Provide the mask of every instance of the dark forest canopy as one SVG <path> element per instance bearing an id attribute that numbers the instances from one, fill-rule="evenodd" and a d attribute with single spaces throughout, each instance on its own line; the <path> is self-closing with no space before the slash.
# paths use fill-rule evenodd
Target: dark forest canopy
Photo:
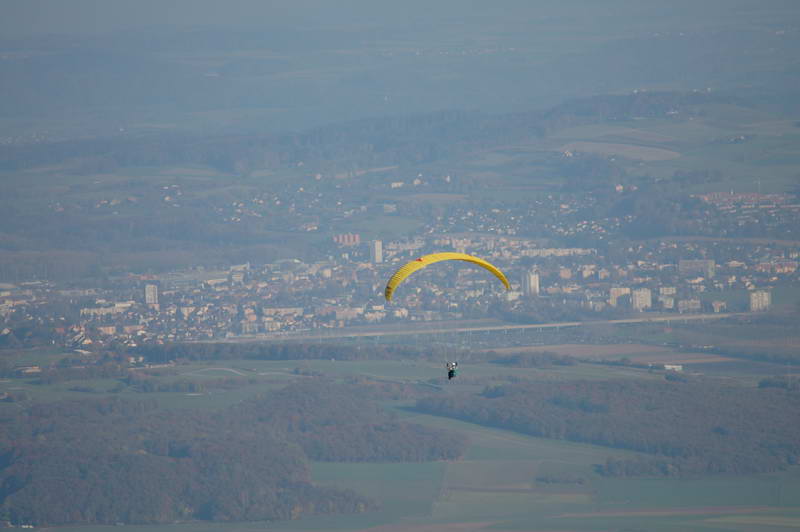
<path id="1" fill-rule="evenodd" d="M 614 476 L 641 475 L 687 475 L 720 473 L 743 474 L 781 470 L 800 461 L 800 394 L 774 387 L 747 388 L 694 379 L 672 379 L 668 381 L 623 381 L 552 383 L 519 383 L 486 388 L 481 394 L 455 397 L 431 397 L 419 400 L 417 408 L 426 413 L 448 416 L 537 436 L 586 443 L 636 451 L 649 455 L 639 459 L 613 460 L 599 467 L 601 473 Z"/>
<path id="2" fill-rule="evenodd" d="M 256 423 L 265 423 L 287 435 L 288 439 L 298 444 L 311 459 L 324 461 L 426 461 L 458 458 L 465 450 L 463 438 L 417 425 L 399 422 L 391 417 L 369 398 L 377 392 L 373 387 L 356 387 L 311 379 L 242 404 L 236 411 L 240 419 L 249 419 Z"/>
<path id="3" fill-rule="evenodd" d="M 462 437 L 394 420 L 369 399 L 380 394 L 374 386 L 360 389 L 352 383 L 346 386 L 313 379 L 216 412 L 167 411 L 158 409 L 155 402 L 123 400 L 116 398 L 35 405 L 0 420 L 0 517 L 14 524 L 55 525 L 59 524 L 160 523 L 197 520 L 226 521 L 292 519 L 311 514 L 364 512 L 374 505 L 367 498 L 348 491 L 314 486 L 310 482 L 308 460 L 343 461 L 416 461 L 448 459 L 460 456 L 466 446 Z"/>
<path id="4" fill-rule="evenodd" d="M 554 366 L 568 366 L 575 365 L 578 360 L 574 357 L 547 351 L 541 351 L 532 353 L 520 353 L 507 356 L 502 356 L 491 360 L 492 363 L 515 367 L 532 368 L 544 368 Z"/>

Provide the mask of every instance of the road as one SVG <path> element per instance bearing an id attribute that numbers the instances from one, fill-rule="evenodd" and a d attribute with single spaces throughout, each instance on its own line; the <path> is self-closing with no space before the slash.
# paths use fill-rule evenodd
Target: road
<path id="1" fill-rule="evenodd" d="M 497 325 L 429 328 L 414 326 L 413 328 L 389 330 L 377 327 L 373 330 L 365 330 L 332 329 L 311 332 L 305 331 L 293 333 L 275 333 L 250 336 L 241 336 L 217 341 L 224 342 L 251 342 L 285 340 L 312 340 L 317 341 L 341 338 L 379 337 L 394 336 L 425 335 L 451 333 L 500 331 L 572 328 L 587 325 L 612 325 L 642 323 L 660 323 L 717 320 L 752 315 L 749 313 L 716 313 L 708 314 L 664 315 L 634 318 L 608 320 L 561 322 L 538 324 L 503 324 Z"/>

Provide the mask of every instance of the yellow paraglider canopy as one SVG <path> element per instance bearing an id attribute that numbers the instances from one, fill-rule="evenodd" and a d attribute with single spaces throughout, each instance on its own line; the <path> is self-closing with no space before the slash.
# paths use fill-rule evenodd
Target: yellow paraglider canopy
<path id="1" fill-rule="evenodd" d="M 508 280 L 500 270 L 490 263 L 477 257 L 462 253 L 450 252 L 442 252 L 422 256 L 400 267 L 391 277 L 386 286 L 384 294 L 386 299 L 391 301 L 393 293 L 397 286 L 413 273 L 434 263 L 449 260 L 459 260 L 473 263 L 482 267 L 489 271 L 493 274 L 503 283 L 507 290 L 511 290 Z"/>

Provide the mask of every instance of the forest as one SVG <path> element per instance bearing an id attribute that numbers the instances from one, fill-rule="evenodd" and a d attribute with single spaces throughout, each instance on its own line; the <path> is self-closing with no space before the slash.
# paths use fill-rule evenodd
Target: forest
<path id="1" fill-rule="evenodd" d="M 696 376 L 675 378 L 673 373 L 667 373 L 668 379 L 552 382 L 520 382 L 486 387 L 480 394 L 422 398 L 415 408 L 425 413 L 451 417 L 540 437 L 599 445 L 644 453 L 640 459 L 614 459 L 597 466 L 599 473 L 610 476 L 685 476 L 711 474 L 748 474 L 781 470 L 800 461 L 800 395 L 792 384 L 783 381 L 765 380 L 760 388 L 746 388 Z"/>
<path id="2" fill-rule="evenodd" d="M 467 444 L 460 436 L 395 420 L 375 403 L 374 399 L 397 391 L 379 387 L 336 384 L 309 377 L 302 382 L 217 411 L 177 411 L 160 409 L 155 401 L 109 398 L 32 405 L 0 419 L 0 520 L 15 525 L 32 524 L 38 526 L 71 524 L 166 523 L 198 520 L 227 521 L 296 519 L 304 515 L 363 512 L 375 506 L 369 499 L 349 491 L 316 486 L 310 482 L 308 461 L 422 461 L 458 458 Z"/>

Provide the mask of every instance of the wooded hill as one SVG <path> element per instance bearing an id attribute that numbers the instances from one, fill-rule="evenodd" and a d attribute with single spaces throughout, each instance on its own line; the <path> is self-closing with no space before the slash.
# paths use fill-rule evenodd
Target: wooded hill
<path id="1" fill-rule="evenodd" d="M 259 136 L 215 136 L 211 137 L 164 135 L 157 136 L 96 138 L 17 146 L 0 146 L 0 170 L 12 170 L 67 163 L 80 173 L 110 172 L 123 167 L 197 164 L 211 167 L 225 173 L 246 174 L 255 170 L 274 169 L 295 165 L 299 162 L 322 164 L 339 169 L 426 163 L 484 148 L 544 135 L 567 126 L 649 117 L 666 117 L 668 112 L 682 119 L 697 115 L 699 106 L 711 103 L 747 103 L 736 97 L 720 93 L 680 92 L 642 92 L 628 95 L 605 95 L 569 101 L 548 110 L 496 115 L 465 111 L 446 111 L 401 117 L 367 119 L 317 128 L 303 133 Z"/>
<path id="2" fill-rule="evenodd" d="M 197 520 L 228 521 L 293 519 L 309 514 L 363 512 L 374 506 L 371 501 L 353 492 L 316 486 L 310 482 L 308 459 L 331 461 L 415 461 L 458 458 L 466 446 L 461 437 L 394 420 L 370 400 L 384 392 L 378 388 L 337 385 L 313 378 L 308 380 L 216 412 L 158 410 L 155 402 L 113 399 L 35 405 L 0 420 L 0 519 L 16 525 L 31 524 L 42 526 L 65 524 L 160 523 Z"/>

